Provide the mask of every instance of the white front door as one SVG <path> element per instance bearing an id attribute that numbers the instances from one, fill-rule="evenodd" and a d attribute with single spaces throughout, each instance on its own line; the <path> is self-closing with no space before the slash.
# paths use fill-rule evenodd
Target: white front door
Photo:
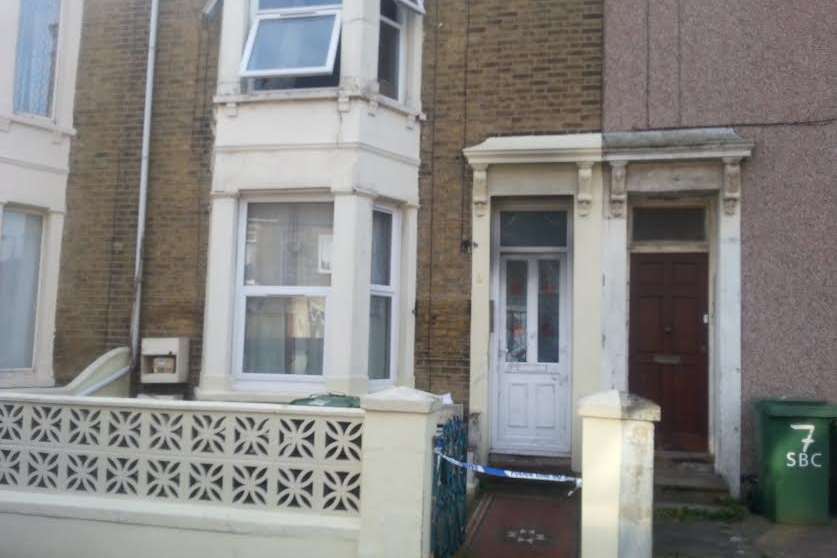
<path id="1" fill-rule="evenodd" d="M 567 455 L 571 448 L 571 399 L 568 321 L 567 308 L 569 303 L 567 257 L 564 253 L 502 255 L 499 264 L 499 306 L 495 322 L 498 353 L 495 360 L 495 427 L 493 431 L 492 450 L 496 452 L 538 455 Z"/>

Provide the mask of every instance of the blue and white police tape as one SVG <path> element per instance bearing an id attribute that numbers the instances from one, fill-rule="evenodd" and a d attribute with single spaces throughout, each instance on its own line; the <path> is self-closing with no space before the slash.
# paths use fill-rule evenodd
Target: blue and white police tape
<path id="1" fill-rule="evenodd" d="M 441 450 L 436 447 L 435 452 L 438 459 L 442 459 L 450 463 L 455 466 L 481 474 L 503 478 L 507 478 L 529 480 L 574 484 L 574 488 L 569 492 L 570 496 L 583 486 L 580 478 L 561 475 L 553 475 L 537 473 L 517 471 L 491 467 L 485 467 L 480 465 L 460 461 L 446 455 Z"/>

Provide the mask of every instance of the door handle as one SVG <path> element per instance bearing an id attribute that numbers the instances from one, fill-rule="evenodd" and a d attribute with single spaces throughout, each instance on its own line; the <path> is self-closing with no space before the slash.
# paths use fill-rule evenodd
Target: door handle
<path id="1" fill-rule="evenodd" d="M 652 361 L 656 364 L 673 366 L 681 363 L 681 355 L 655 354 Z"/>

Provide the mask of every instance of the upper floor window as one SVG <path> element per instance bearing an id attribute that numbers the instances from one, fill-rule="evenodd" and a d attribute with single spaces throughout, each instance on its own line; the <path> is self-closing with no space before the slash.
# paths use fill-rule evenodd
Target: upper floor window
<path id="1" fill-rule="evenodd" d="M 340 15 L 341 3 L 333 0 L 259 0 L 257 13 L 249 35 L 242 64 L 241 74 L 245 77 L 297 77 L 327 75 L 333 72 L 337 54 L 340 31 Z"/>
<path id="2" fill-rule="evenodd" d="M 254 8 L 251 26 L 241 63 L 240 75 L 249 81 L 253 90 L 292 89 L 322 87 L 336 87 L 340 80 L 342 0 L 252 0 Z M 378 58 L 379 66 L 378 76 L 381 94 L 399 100 L 403 96 L 405 70 L 408 11 L 424 13 L 423 0 L 381 0 Z"/>
<path id="3" fill-rule="evenodd" d="M 59 34 L 59 25 L 61 8 L 60 0 L 26 0 L 21 3 L 21 10 L 15 72 L 15 91 L 14 104 L 15 112 L 49 117 L 52 113 Z"/>

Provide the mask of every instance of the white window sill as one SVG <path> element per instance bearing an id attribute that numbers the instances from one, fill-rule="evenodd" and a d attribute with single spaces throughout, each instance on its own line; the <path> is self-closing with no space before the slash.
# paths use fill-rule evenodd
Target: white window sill
<path id="1" fill-rule="evenodd" d="M 67 128 L 59 125 L 53 120 L 49 118 L 41 116 L 25 114 L 0 114 L 0 131 L 8 132 L 12 126 L 3 124 L 5 123 L 13 124 L 47 131 L 59 135 L 72 137 L 76 135 L 76 130 L 72 128 Z"/>
<path id="2" fill-rule="evenodd" d="M 318 100 L 340 100 L 340 89 L 336 87 L 321 88 L 277 90 L 225 95 L 215 95 L 214 102 L 219 105 L 232 105 L 258 103 L 294 102 Z M 379 106 L 405 116 L 423 120 L 425 116 L 415 109 L 409 107 L 401 102 L 382 95 L 372 95 L 361 93 L 352 93 L 348 95 L 348 100 L 360 100 L 369 103 L 375 103 Z"/>
<path id="3" fill-rule="evenodd" d="M 45 387 L 53 387 L 55 383 L 53 378 L 44 376 L 31 369 L 22 369 L 18 370 L 0 370 L 0 389 L 44 388 Z"/>

